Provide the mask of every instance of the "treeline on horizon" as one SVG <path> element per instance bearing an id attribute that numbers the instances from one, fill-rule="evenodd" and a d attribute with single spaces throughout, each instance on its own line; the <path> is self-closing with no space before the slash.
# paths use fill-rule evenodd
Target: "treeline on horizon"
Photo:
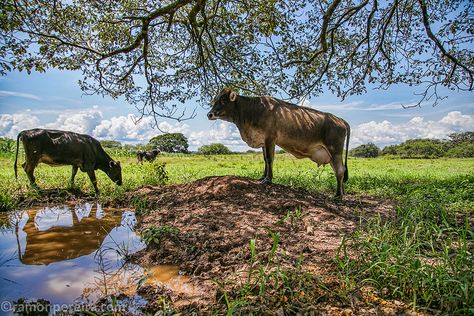
<path id="1" fill-rule="evenodd" d="M 445 157 L 462 158 L 474 157 L 474 132 L 461 132 L 448 135 L 448 139 L 441 140 L 437 139 L 410 139 L 400 144 L 387 146 L 382 149 L 377 146 L 373 143 L 364 144 L 354 148 L 349 151 L 349 156 L 360 158 L 374 158 L 380 156 L 391 156 L 403 158 L 420 158 L 429 159 Z M 167 133 L 153 137 L 147 144 L 124 144 L 115 140 L 100 140 L 102 145 L 111 155 L 135 155 L 138 150 L 142 151 L 158 149 L 162 152 L 169 153 L 196 154 L 210 155 L 221 154 L 235 154 L 226 146 L 219 143 L 213 143 L 199 147 L 196 152 L 188 151 L 189 143 L 187 138 L 181 133 Z M 14 154 L 16 149 L 16 141 L 12 139 L 4 137 L 0 137 L 0 154 Z M 249 150 L 245 153 L 255 153 L 255 150 Z M 277 153 L 284 153 L 284 150 L 278 150 Z"/>
<path id="2" fill-rule="evenodd" d="M 394 156 L 402 158 L 418 158 L 429 159 L 445 157 L 460 158 L 465 158 L 474 157 L 474 132 L 462 132 L 449 134 L 447 139 L 442 140 L 436 139 L 410 139 L 400 144 L 387 146 L 381 149 L 372 143 L 364 144 L 354 148 L 349 151 L 350 156 L 361 158 L 372 158 L 380 156 Z"/>

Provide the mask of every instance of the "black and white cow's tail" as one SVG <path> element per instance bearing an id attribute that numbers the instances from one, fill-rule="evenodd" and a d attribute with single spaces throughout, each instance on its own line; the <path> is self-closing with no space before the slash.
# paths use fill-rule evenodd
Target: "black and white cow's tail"
<path id="1" fill-rule="evenodd" d="M 344 165 L 345 167 L 344 177 L 343 181 L 344 183 L 347 182 L 348 178 L 348 168 L 347 163 L 348 153 L 350 134 L 350 127 L 348 123 L 346 122 L 345 122 L 347 130 L 346 141 L 345 159 Z"/>
<path id="2" fill-rule="evenodd" d="M 15 160 L 14 167 L 15 178 L 17 179 L 17 162 L 19 147 L 19 143 L 21 138 L 23 134 L 23 132 L 20 132 L 17 137 L 16 150 Z"/>

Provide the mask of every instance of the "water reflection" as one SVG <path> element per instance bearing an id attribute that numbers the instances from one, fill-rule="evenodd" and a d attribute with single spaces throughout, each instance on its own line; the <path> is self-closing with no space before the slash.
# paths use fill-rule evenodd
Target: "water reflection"
<path id="1" fill-rule="evenodd" d="M 22 230 L 26 233 L 26 244 L 23 254 L 19 256 L 22 263 L 29 265 L 46 265 L 55 262 L 73 259 L 90 254 L 97 250 L 101 245 L 109 233 L 115 228 L 120 226 L 122 221 L 122 212 L 114 211 L 107 212 L 104 217 L 104 213 L 100 207 L 87 204 L 82 208 L 76 207 L 73 211 L 68 207 L 59 207 L 27 211 L 28 219 Z M 96 216 L 100 214 L 99 218 Z"/>
<path id="2" fill-rule="evenodd" d="M 78 300 L 90 301 L 104 295 L 116 294 L 121 289 L 118 284 L 136 285 L 135 278 L 143 272 L 139 267 L 125 264 L 124 255 L 140 250 L 145 246 L 133 230 L 135 223 L 134 213 L 129 210 L 103 209 L 97 204 L 86 204 L 79 206 L 67 206 L 48 208 L 41 208 L 0 214 L 0 231 L 1 235 L 0 250 L 0 301 L 8 300 L 13 301 L 19 298 L 37 299 L 42 298 L 57 304 L 69 304 Z"/>
<path id="3" fill-rule="evenodd" d="M 147 267 L 145 271 L 137 265 L 127 263 L 124 259 L 127 255 L 146 247 L 133 230 L 136 220 L 132 210 L 104 209 L 97 204 L 87 204 L 81 205 L 69 205 L 0 213 L 0 301 L 15 301 L 21 298 L 31 300 L 44 299 L 54 304 L 91 303 L 108 296 L 124 294 L 131 298 L 128 302 L 136 305 L 126 309 L 132 310 L 138 306 L 136 302 L 142 300 L 136 294 L 138 284 L 142 282 L 156 286 L 164 286 L 192 301 L 197 292 L 189 283 L 189 278 L 181 275 L 176 266 L 157 266 Z"/>

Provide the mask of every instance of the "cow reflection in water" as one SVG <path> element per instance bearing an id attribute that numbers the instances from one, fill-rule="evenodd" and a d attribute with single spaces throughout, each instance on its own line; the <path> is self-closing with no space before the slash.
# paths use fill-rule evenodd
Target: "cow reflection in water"
<path id="1" fill-rule="evenodd" d="M 115 228 L 121 225 L 122 212 L 104 212 L 96 206 L 87 205 L 83 208 L 77 208 L 71 211 L 68 207 L 54 208 L 46 208 L 28 211 L 28 219 L 23 229 L 26 234 L 26 248 L 23 253 L 19 250 L 20 261 L 24 264 L 31 265 L 47 265 L 54 262 L 68 260 L 91 254 L 99 248 L 108 234 Z"/>

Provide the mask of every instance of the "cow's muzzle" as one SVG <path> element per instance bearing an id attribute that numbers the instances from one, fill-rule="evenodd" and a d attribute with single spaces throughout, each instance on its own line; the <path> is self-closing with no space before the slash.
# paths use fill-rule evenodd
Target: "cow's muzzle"
<path id="1" fill-rule="evenodd" d="M 207 115 L 208 119 L 211 120 L 215 120 L 217 119 L 217 115 L 212 111 L 210 111 Z"/>

